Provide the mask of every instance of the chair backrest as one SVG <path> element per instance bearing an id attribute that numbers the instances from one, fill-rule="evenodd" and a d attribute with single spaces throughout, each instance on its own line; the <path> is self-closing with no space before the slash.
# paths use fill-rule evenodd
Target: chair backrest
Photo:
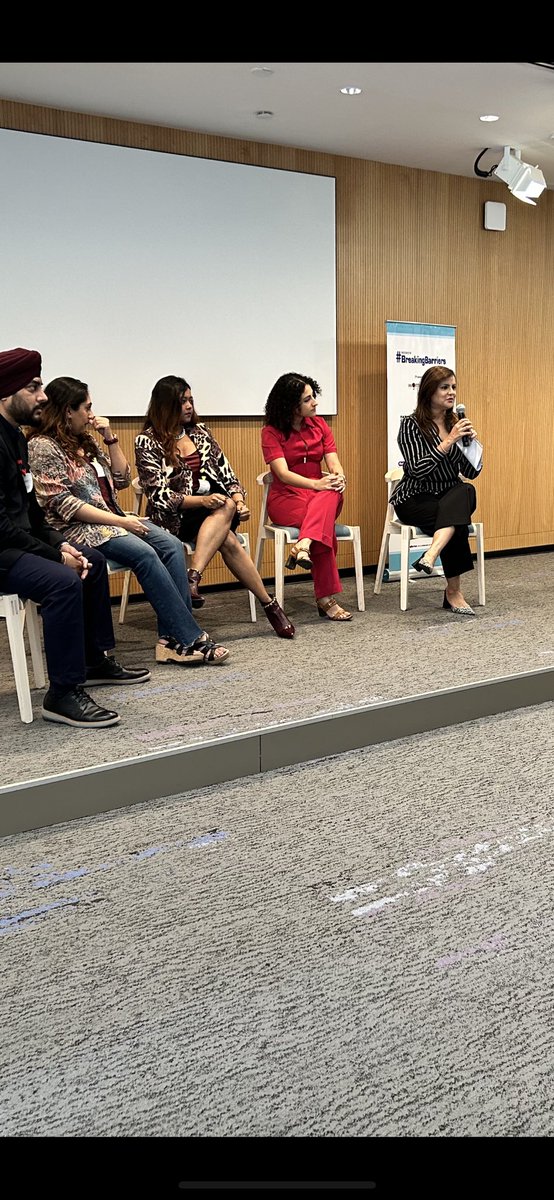
<path id="1" fill-rule="evenodd" d="M 257 475 L 257 483 L 263 487 L 263 491 L 262 504 L 260 516 L 260 528 L 267 524 L 272 524 L 268 516 L 267 511 L 268 497 L 269 489 L 272 483 L 273 475 L 271 471 L 267 471 Z"/>
<path id="2" fill-rule="evenodd" d="M 399 523 L 395 510 L 391 502 L 391 495 L 397 482 L 403 477 L 403 469 L 399 467 L 387 471 L 384 477 L 387 484 L 387 513 L 386 520 L 390 523 Z"/>
<path id="3" fill-rule="evenodd" d="M 134 515 L 140 515 L 143 505 L 144 493 L 141 487 L 138 476 L 132 480 L 131 484 L 134 496 L 133 503 L 133 511 Z"/>

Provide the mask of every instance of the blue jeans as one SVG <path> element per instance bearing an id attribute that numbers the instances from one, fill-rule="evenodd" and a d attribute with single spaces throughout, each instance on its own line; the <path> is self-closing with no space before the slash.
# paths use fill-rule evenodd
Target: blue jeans
<path id="1" fill-rule="evenodd" d="M 146 521 L 147 535 L 144 539 L 129 532 L 122 536 L 111 537 L 97 548 L 105 557 L 134 572 L 157 616 L 159 637 L 171 637 L 188 648 L 204 632 L 193 618 L 184 549 L 181 541 L 172 534 L 156 526 L 150 521 Z"/>

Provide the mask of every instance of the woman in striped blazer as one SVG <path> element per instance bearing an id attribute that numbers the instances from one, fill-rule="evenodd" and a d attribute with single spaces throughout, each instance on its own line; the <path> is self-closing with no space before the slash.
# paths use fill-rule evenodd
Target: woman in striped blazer
<path id="1" fill-rule="evenodd" d="M 412 415 L 401 418 L 398 442 L 402 456 L 404 473 L 391 498 L 395 511 L 402 522 L 415 525 L 432 538 L 431 545 L 414 565 L 416 569 L 430 575 L 440 554 L 446 580 L 443 607 L 456 614 L 474 616 L 474 611 L 466 602 L 461 590 L 460 576 L 474 567 L 469 545 L 468 530 L 477 501 L 474 485 L 464 480 L 476 478 L 482 469 L 482 450 L 470 421 L 455 414 L 456 376 L 449 367 L 433 366 L 423 374 L 419 386 L 416 409 Z"/>

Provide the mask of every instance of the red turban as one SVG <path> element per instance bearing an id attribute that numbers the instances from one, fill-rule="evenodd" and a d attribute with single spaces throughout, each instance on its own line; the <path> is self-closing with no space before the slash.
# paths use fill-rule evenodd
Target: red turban
<path id="1" fill-rule="evenodd" d="M 21 347 L 0 352 L 0 399 L 9 397 L 30 383 L 32 379 L 41 375 L 41 356 L 38 351 L 25 349 Z"/>

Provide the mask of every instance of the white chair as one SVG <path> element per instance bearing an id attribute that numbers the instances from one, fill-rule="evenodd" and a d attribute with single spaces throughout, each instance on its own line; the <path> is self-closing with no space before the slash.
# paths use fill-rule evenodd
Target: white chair
<path id="1" fill-rule="evenodd" d="M 410 577 L 410 551 L 412 543 L 417 540 L 419 554 L 431 543 L 432 538 L 425 535 L 417 526 L 402 523 L 397 516 L 390 499 L 395 484 L 402 478 L 403 472 L 401 468 L 396 468 L 384 474 L 388 490 L 388 501 L 374 588 L 374 594 L 380 594 L 389 548 L 390 535 L 400 535 L 401 542 L 400 563 L 400 609 L 405 612 L 408 607 L 408 585 Z M 469 535 L 476 539 L 476 561 L 479 605 L 484 606 L 486 602 L 484 565 L 484 546 L 483 523 L 475 522 L 469 526 Z M 418 573 L 417 578 L 422 579 Z"/>
<path id="2" fill-rule="evenodd" d="M 124 623 L 128 600 L 131 575 L 132 571 L 126 569 L 122 592 L 119 619 L 119 624 Z M 141 516 L 144 494 L 137 477 L 132 480 L 132 487 L 134 495 L 133 514 Z M 187 568 L 190 567 L 191 558 L 195 548 L 195 542 L 184 542 L 184 546 Z M 237 538 L 250 556 L 250 548 L 249 537 L 247 533 L 237 532 Z M 250 614 L 253 622 L 257 620 L 255 596 L 249 591 Z M 122 570 L 114 562 L 111 568 Z"/>
<path id="3" fill-rule="evenodd" d="M 274 544 L 274 566 L 276 599 L 280 606 L 284 607 L 284 575 L 285 547 L 299 539 L 299 527 L 277 525 L 273 524 L 267 515 L 268 495 L 273 479 L 272 471 L 268 471 L 257 476 L 257 483 L 263 487 L 263 493 L 255 555 L 255 564 L 259 572 L 265 543 L 271 540 Z M 335 531 L 338 543 L 351 542 L 353 546 L 358 609 L 365 612 L 365 602 L 360 527 L 342 524 L 337 521 Z"/>
<path id="4" fill-rule="evenodd" d="M 0 618 L 6 619 L 6 624 L 21 720 L 26 723 L 32 723 L 33 716 L 24 634 L 24 629 L 26 624 L 34 676 L 34 687 L 43 688 L 46 684 L 41 639 L 40 622 L 36 604 L 30 600 L 24 600 L 15 594 L 0 594 Z"/>

